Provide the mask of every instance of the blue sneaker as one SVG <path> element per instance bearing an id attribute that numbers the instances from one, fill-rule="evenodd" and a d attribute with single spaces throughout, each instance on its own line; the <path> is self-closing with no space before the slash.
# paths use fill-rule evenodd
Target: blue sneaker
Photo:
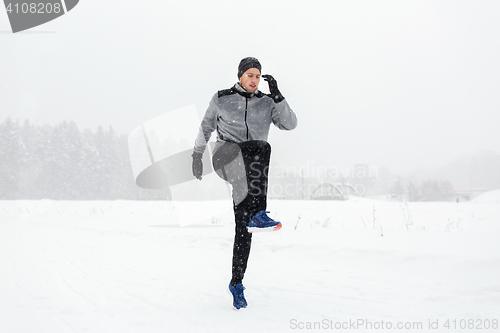
<path id="1" fill-rule="evenodd" d="M 275 231 L 281 229 L 282 225 L 280 222 L 277 222 L 267 216 L 268 211 L 264 210 L 260 211 L 252 217 L 250 219 L 248 229 L 247 227 L 249 233 L 269 231 Z"/>
<path id="2" fill-rule="evenodd" d="M 234 287 L 233 287 L 230 282 L 229 286 L 229 290 L 233 297 L 233 306 L 234 310 L 238 311 L 241 308 L 245 308 L 247 307 L 247 303 L 245 298 L 243 292 L 245 289 L 241 282 Z"/>

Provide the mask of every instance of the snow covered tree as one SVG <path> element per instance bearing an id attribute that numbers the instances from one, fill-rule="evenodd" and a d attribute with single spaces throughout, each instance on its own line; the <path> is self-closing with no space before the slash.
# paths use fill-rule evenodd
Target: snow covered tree
<path id="1" fill-rule="evenodd" d="M 36 126 L 26 119 L 21 127 L 18 121 L 13 121 L 9 116 L 0 126 L 0 199 L 35 199 L 78 200 L 103 200 L 122 199 L 169 200 L 171 196 L 169 190 L 145 190 L 138 187 L 133 176 L 128 149 L 128 135 L 118 136 L 111 126 L 106 131 L 100 126 L 94 134 L 91 130 L 80 131 L 74 122 L 63 122 L 55 126 L 48 125 Z"/>
<path id="2" fill-rule="evenodd" d="M 20 129 L 19 124 L 15 122 L 9 117 L 8 117 L 3 124 L 0 124 L 0 199 L 17 199 L 19 196 L 19 180 L 20 176 L 19 171 L 20 162 L 19 161 L 22 154 L 22 147 L 19 133 Z"/>

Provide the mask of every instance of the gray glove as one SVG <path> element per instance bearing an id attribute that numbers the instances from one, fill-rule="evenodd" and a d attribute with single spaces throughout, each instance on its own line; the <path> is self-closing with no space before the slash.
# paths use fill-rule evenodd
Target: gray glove
<path id="1" fill-rule="evenodd" d="M 193 153 L 191 156 L 193 157 L 192 166 L 192 170 L 194 177 L 200 180 L 202 180 L 203 169 L 202 156 L 204 154 L 200 153 L 194 152 Z"/>

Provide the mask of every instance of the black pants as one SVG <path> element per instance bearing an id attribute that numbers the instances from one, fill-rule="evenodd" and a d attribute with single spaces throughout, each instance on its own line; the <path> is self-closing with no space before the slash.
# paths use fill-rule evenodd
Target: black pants
<path id="1" fill-rule="evenodd" d="M 214 169 L 219 176 L 230 183 L 233 188 L 233 206 L 235 218 L 235 236 L 233 249 L 232 272 L 232 286 L 242 282 L 246 269 L 250 251 L 252 234 L 247 232 L 247 228 L 250 218 L 258 212 L 267 208 L 267 201 L 268 173 L 271 150 L 270 144 L 265 141 L 256 141 L 248 141 L 237 144 L 233 143 L 225 143 L 214 153 L 213 160 Z"/>

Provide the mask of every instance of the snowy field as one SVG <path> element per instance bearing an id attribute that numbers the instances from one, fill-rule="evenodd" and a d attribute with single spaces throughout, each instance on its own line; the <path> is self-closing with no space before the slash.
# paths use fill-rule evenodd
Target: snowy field
<path id="1" fill-rule="evenodd" d="M 341 331 L 459 332 L 474 331 L 500 332 L 500 191 L 484 194 L 471 202 L 451 203 L 403 203 L 354 198 L 344 202 L 324 201 L 270 201 L 268 207 L 273 217 L 283 222 L 283 229 L 275 233 L 254 235 L 248 269 L 244 282 L 248 308 L 237 312 L 231 308 L 231 298 L 226 289 L 230 279 L 233 229 L 230 218 L 215 219 L 207 224 L 197 224 L 180 227 L 172 218 L 173 207 L 167 202 L 111 201 L 0 201 L 0 333 L 117 332 L 262 332 Z M 197 203 L 182 203 L 199 210 Z"/>

